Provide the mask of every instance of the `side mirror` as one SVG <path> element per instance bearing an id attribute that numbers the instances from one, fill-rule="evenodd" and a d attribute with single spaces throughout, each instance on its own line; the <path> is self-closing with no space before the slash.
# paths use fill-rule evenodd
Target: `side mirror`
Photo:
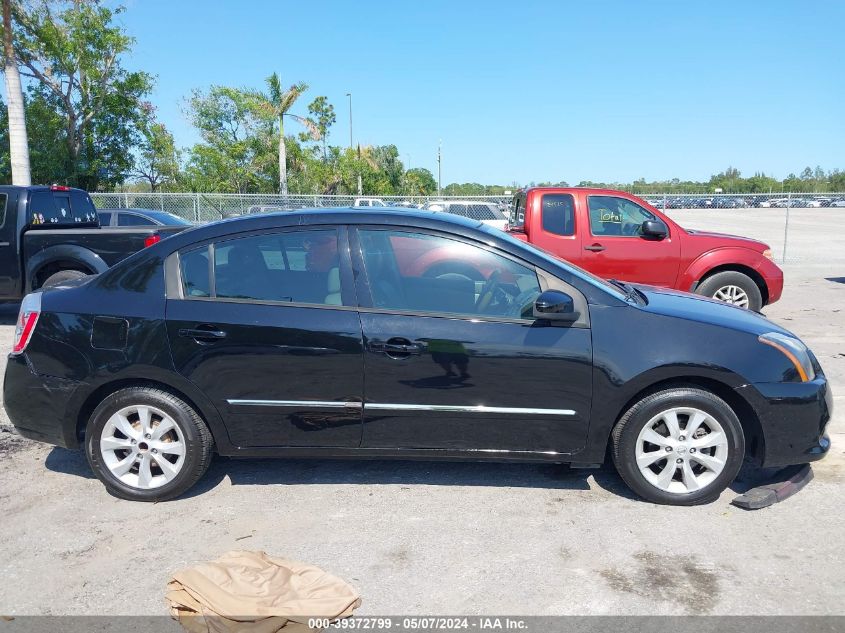
<path id="1" fill-rule="evenodd" d="M 660 238 L 661 239 L 666 237 L 668 233 L 668 230 L 665 224 L 656 220 L 645 220 L 641 226 L 641 234 L 646 237 Z"/>
<path id="2" fill-rule="evenodd" d="M 536 300 L 534 304 L 533 314 L 534 318 L 558 321 L 573 322 L 578 319 L 579 313 L 575 310 L 573 298 L 566 293 L 556 290 L 547 290 L 540 295 Z"/>

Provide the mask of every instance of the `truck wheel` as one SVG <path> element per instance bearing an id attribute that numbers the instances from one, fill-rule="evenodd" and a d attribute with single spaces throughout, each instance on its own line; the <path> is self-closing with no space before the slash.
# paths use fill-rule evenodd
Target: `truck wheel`
<path id="1" fill-rule="evenodd" d="M 744 460 L 744 435 L 736 414 L 724 401 L 711 392 L 691 387 L 678 387 L 664 390 L 645 397 L 630 408 L 617 423 L 611 438 L 613 460 L 621 477 L 636 494 L 649 501 L 661 504 L 690 506 L 711 502 L 734 480 Z"/>
<path id="2" fill-rule="evenodd" d="M 128 387 L 107 396 L 93 412 L 86 428 L 85 440 L 86 454 L 91 468 L 110 494 L 122 499 L 142 501 L 163 501 L 179 496 L 195 484 L 207 470 L 212 456 L 213 439 L 207 426 L 195 410 L 181 399 L 166 391 L 151 387 Z"/>
<path id="3" fill-rule="evenodd" d="M 754 311 L 759 311 L 763 305 L 761 292 L 758 286 L 748 275 L 735 271 L 723 271 L 708 277 L 697 287 L 696 293 Z"/>
<path id="4" fill-rule="evenodd" d="M 43 288 L 48 288 L 60 285 L 64 282 L 81 278 L 87 276 L 87 273 L 77 270 L 62 270 L 48 277 L 41 286 Z"/>

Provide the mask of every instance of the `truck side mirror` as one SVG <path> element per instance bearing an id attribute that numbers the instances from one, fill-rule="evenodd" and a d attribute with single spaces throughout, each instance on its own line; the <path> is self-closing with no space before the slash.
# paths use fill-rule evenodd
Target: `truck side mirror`
<path id="1" fill-rule="evenodd" d="M 660 239 L 665 238 L 668 234 L 668 230 L 665 224 L 656 220 L 647 220 L 642 223 L 640 232 L 642 236 Z"/>
<path id="2" fill-rule="evenodd" d="M 575 311 L 574 302 L 571 296 L 563 292 L 556 290 L 548 290 L 540 294 L 534 304 L 533 314 L 534 318 L 556 321 L 573 322 L 577 320 L 580 316 L 579 312 Z"/>

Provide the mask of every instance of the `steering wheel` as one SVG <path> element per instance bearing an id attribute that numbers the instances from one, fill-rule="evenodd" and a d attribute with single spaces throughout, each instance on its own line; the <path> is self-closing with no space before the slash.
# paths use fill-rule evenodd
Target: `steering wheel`
<path id="1" fill-rule="evenodd" d="M 476 303 L 475 308 L 477 312 L 484 312 L 489 306 L 495 295 L 495 294 L 499 287 L 500 270 L 494 270 L 491 274 L 483 286 L 480 292 L 479 297 Z"/>

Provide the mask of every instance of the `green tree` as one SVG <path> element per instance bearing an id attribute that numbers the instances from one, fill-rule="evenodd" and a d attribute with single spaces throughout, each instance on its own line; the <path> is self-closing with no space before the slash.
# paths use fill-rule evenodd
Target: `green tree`
<path id="1" fill-rule="evenodd" d="M 249 97 L 255 112 L 266 120 L 278 127 L 278 157 L 279 193 L 286 196 L 288 192 L 286 149 L 284 126 L 285 117 L 290 118 L 304 126 L 311 133 L 313 140 L 319 140 L 320 132 L 316 124 L 308 119 L 294 114 L 289 111 L 299 98 L 309 87 L 303 82 L 290 86 L 287 90 L 283 89 L 278 74 L 274 72 L 266 80 L 268 91 L 264 93 L 257 91 L 250 91 L 245 94 Z"/>
<path id="2" fill-rule="evenodd" d="M 329 129 L 336 121 L 336 117 L 333 105 L 328 102 L 326 96 L 318 96 L 309 104 L 308 109 L 319 132 L 322 143 L 324 160 L 328 158 L 327 151 L 327 141 Z"/>
<path id="3" fill-rule="evenodd" d="M 123 9 L 112 10 L 103 6 L 99 0 L 78 0 L 71 4 L 45 1 L 17 14 L 19 27 L 16 33 L 15 49 L 23 68 L 23 74 L 36 80 L 54 99 L 64 120 L 68 182 L 89 189 L 95 189 L 101 184 L 113 185 L 122 182 L 132 166 L 132 148 L 138 140 L 138 125 L 142 116 L 142 102 L 153 86 L 151 76 L 142 71 L 129 72 L 122 66 L 121 58 L 130 51 L 134 42 L 114 20 Z"/>
<path id="4" fill-rule="evenodd" d="M 142 137 L 135 163 L 134 176 L 147 182 L 152 192 L 156 192 L 160 186 L 175 182 L 179 175 L 179 167 L 180 153 L 176 148 L 173 136 L 164 125 L 156 120 L 153 115 L 152 108 L 142 128 Z"/>
<path id="5" fill-rule="evenodd" d="M 273 191 L 269 168 L 273 161 L 272 130 L 265 119 L 256 115 L 252 97 L 241 90 L 222 86 L 212 86 L 208 91 L 194 90 L 188 102 L 188 115 L 199 132 L 203 142 L 195 145 L 189 152 L 185 176 L 185 183 L 189 189 L 196 191 L 233 192 L 240 193 Z"/>
<path id="6" fill-rule="evenodd" d="M 433 175 L 428 169 L 422 168 L 413 168 L 405 171 L 405 193 L 408 195 L 431 195 L 435 193 L 437 188 L 437 184 Z"/>

